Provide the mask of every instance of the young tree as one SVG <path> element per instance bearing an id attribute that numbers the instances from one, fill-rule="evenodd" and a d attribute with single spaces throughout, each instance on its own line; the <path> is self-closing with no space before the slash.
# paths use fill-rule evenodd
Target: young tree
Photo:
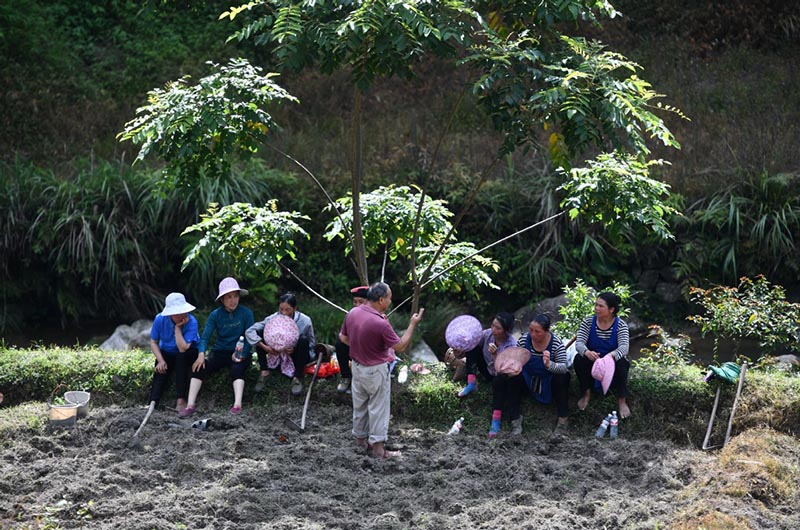
<path id="1" fill-rule="evenodd" d="M 547 151 L 569 179 L 563 189 L 571 194 L 565 201 L 571 215 L 608 224 L 643 223 L 668 238 L 665 216 L 672 211 L 663 201 L 667 186 L 648 177 L 647 142 L 651 137 L 677 149 L 678 144 L 655 111 L 679 111 L 653 102 L 659 97 L 636 73 L 640 67 L 597 43 L 562 34 L 564 24 L 617 16 L 613 6 L 605 0 L 554 0 L 497 2 L 392 0 L 253 0 L 221 15 L 232 20 L 245 13 L 250 18 L 232 38 L 254 38 L 256 43 L 268 46 L 282 69 L 316 67 L 326 74 L 345 67 L 350 73 L 354 89 L 353 138 L 353 169 L 348 221 L 340 215 L 338 232 L 345 235 L 360 280 L 368 284 L 367 249 L 362 214 L 361 100 L 377 77 L 412 76 L 416 62 L 431 54 L 447 57 L 472 70 L 473 92 L 504 137 L 493 163 L 520 147 L 544 150 L 539 141 L 546 129 L 550 132 Z M 210 173 L 207 168 L 227 168 L 227 156 L 255 151 L 273 124 L 263 105 L 293 98 L 271 83 L 271 74 L 259 77 L 258 69 L 238 59 L 221 74 L 223 88 L 216 90 L 215 76 L 191 89 L 178 83 L 161 92 L 151 91 L 151 105 L 139 110 L 140 116 L 126 126 L 121 138 L 143 143 L 140 158 L 159 144 L 159 151 L 183 178 Z M 420 236 L 425 211 L 427 178 L 422 178 L 412 232 L 406 236 L 416 310 L 422 286 L 443 270 L 440 261 L 454 241 L 454 233 L 468 207 L 489 176 L 488 168 L 474 185 L 467 203 L 432 249 Z M 572 168 L 574 159 L 601 151 L 585 168 Z M 451 265 L 458 266 L 476 257 L 468 254 Z M 246 73 L 240 80 L 229 74 L 240 68 Z M 220 104 L 207 110 L 202 98 Z M 418 267 L 419 251 L 425 255 L 425 267 Z M 175 96 L 168 106 L 160 103 Z M 422 173 L 430 176 L 430 164 Z"/>

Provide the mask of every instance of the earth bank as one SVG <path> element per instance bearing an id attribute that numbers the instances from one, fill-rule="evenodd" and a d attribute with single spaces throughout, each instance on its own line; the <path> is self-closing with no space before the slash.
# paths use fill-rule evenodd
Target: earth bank
<path id="1" fill-rule="evenodd" d="M 526 434 L 512 438 L 507 430 L 495 442 L 487 439 L 484 425 L 469 425 L 457 436 L 446 436 L 445 429 L 420 428 L 405 419 L 393 420 L 390 445 L 403 452 L 398 460 L 378 461 L 355 449 L 350 436 L 350 409 L 346 397 L 337 398 L 312 399 L 306 432 L 293 431 L 286 420 L 300 421 L 303 400 L 289 400 L 272 409 L 248 408 L 239 416 L 228 416 L 226 406 L 199 411 L 192 419 L 179 420 L 173 411 L 161 407 L 153 414 L 137 441 L 132 438 L 145 413 L 144 407 L 97 406 L 73 428 L 9 435 L 3 445 L 0 481 L 0 528 L 96 528 L 101 529 L 254 528 L 318 529 L 485 528 L 575 529 L 616 528 L 800 528 L 800 516 L 793 511 L 799 499 L 796 489 L 800 457 L 796 438 L 768 430 L 745 431 L 720 452 L 702 452 L 665 441 L 638 439 L 623 426 L 619 440 L 596 440 L 588 429 L 574 425 L 564 439 L 551 436 L 550 426 L 526 424 Z M 209 417 L 208 430 L 192 428 L 192 422 Z"/>

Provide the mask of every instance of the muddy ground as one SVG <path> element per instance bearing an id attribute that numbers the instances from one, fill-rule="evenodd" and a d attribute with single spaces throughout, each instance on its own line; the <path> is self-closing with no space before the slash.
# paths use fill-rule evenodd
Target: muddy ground
<path id="1" fill-rule="evenodd" d="M 0 528 L 194 529 L 271 528 L 281 529 L 528 528 L 532 529 L 697 528 L 702 517 L 714 516 L 739 528 L 800 529 L 794 494 L 759 498 L 750 491 L 731 491 L 731 480 L 720 480 L 720 455 L 626 435 L 623 423 L 621 439 L 597 441 L 591 432 L 572 427 L 566 438 L 552 438 L 548 428 L 527 424 L 524 436 L 512 438 L 506 431 L 494 442 L 486 438 L 486 425 L 467 425 L 460 435 L 446 436 L 450 421 L 439 429 L 422 429 L 407 421 L 392 420 L 390 447 L 403 451 L 399 459 L 380 462 L 355 449 L 350 434 L 350 410 L 347 399 L 312 401 L 306 432 L 290 430 L 283 418 L 300 419 L 303 399 L 287 399 L 281 409 L 269 412 L 252 406 L 238 416 L 229 415 L 223 403 L 211 410 L 200 409 L 194 418 L 182 420 L 165 407 L 156 410 L 136 443 L 131 440 L 145 413 L 145 407 L 95 407 L 75 427 L 7 437 L 0 453 Z M 210 430 L 203 431 L 190 427 L 194 420 L 210 418 Z M 790 456 L 795 467 L 800 461 L 797 451 Z"/>

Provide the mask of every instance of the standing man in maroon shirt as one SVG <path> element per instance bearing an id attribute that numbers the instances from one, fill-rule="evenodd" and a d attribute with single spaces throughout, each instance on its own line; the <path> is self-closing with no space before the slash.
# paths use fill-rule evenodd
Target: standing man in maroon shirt
<path id="1" fill-rule="evenodd" d="M 359 446 L 368 450 L 374 457 L 385 458 L 399 456 L 399 452 L 385 450 L 390 416 L 390 398 L 391 392 L 389 365 L 392 359 L 389 348 L 402 353 L 410 344 L 414 330 L 424 314 L 424 307 L 413 315 L 402 337 L 398 337 L 385 315 L 392 302 L 392 291 L 386 283 L 379 282 L 371 285 L 367 293 L 367 303 L 352 309 L 346 317 L 340 332 L 340 340 L 350 346 L 350 357 L 353 365 L 351 390 L 353 405 L 353 434 Z"/>

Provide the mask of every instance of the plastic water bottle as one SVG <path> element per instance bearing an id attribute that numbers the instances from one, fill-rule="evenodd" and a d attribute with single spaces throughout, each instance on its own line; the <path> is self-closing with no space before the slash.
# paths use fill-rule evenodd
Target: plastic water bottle
<path id="1" fill-rule="evenodd" d="M 611 418 L 609 424 L 609 435 L 612 439 L 618 437 L 618 430 L 619 420 L 616 411 L 612 411 Z"/>
<path id="2" fill-rule="evenodd" d="M 333 370 L 339 369 L 339 364 L 337 356 L 335 352 L 331 355 L 329 363 L 330 365 Z"/>
<path id="3" fill-rule="evenodd" d="M 244 337 L 240 335 L 239 339 L 236 344 L 234 351 L 234 355 L 236 359 L 241 360 L 243 356 L 244 342 Z"/>
<path id="4" fill-rule="evenodd" d="M 456 420 L 450 429 L 447 434 L 450 435 L 458 434 L 462 429 L 463 427 L 464 417 L 461 417 L 457 420 Z"/>
<path id="5" fill-rule="evenodd" d="M 596 438 L 602 438 L 605 434 L 609 426 L 612 416 L 612 414 L 608 414 L 603 420 L 599 426 L 595 434 Z"/>

